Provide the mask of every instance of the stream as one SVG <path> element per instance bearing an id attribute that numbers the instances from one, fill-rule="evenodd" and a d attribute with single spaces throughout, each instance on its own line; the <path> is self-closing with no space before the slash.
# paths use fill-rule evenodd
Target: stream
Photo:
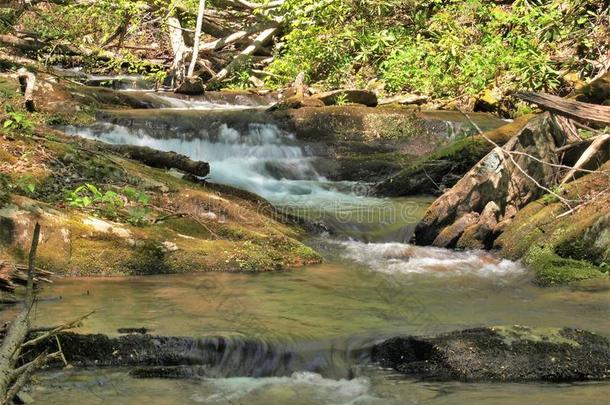
<path id="1" fill-rule="evenodd" d="M 316 149 L 271 123 L 235 124 L 235 116 L 246 117 L 253 105 L 218 104 L 207 100 L 188 100 L 162 96 L 169 107 L 161 110 L 111 112 L 88 128 L 63 127 L 67 133 L 112 143 L 144 145 L 210 162 L 210 182 L 233 186 L 262 196 L 276 207 L 308 220 L 322 223 L 327 232 L 311 235 L 307 243 L 323 254 L 325 263 L 291 271 L 257 274 L 200 274 L 117 278 L 63 278 L 44 290 L 33 318 L 34 325 L 56 324 L 91 310 L 97 311 L 78 332 L 118 335 L 117 328 L 146 327 L 152 334 L 201 337 L 222 336 L 237 340 L 247 338 L 260 342 L 250 360 L 229 355 L 214 366 L 215 378 L 185 380 L 134 379 L 121 369 L 78 369 L 42 372 L 32 395 L 37 402 L 48 404 L 166 404 L 189 403 L 216 404 L 360 404 L 539 403 L 543 404 L 606 403 L 610 394 L 610 383 L 562 384 L 470 384 L 450 382 L 428 382 L 409 379 L 367 363 L 364 349 L 386 337 L 404 334 L 433 334 L 470 327 L 519 324 L 543 327 L 577 327 L 609 336 L 610 293 L 602 281 L 561 288 L 539 288 L 532 283 L 532 277 L 520 263 L 502 260 L 486 252 L 461 252 L 406 244 L 416 224 L 433 199 L 426 196 L 392 199 L 366 197 L 366 183 L 331 181 L 318 170 Z M 276 360 L 290 355 L 289 364 Z"/>

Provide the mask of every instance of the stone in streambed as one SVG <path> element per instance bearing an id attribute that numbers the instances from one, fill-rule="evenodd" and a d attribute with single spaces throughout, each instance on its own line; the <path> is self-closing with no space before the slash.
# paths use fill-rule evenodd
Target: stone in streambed
<path id="1" fill-rule="evenodd" d="M 542 381 L 557 382 L 599 380 L 609 379 L 610 373 L 610 344 L 607 338 L 589 332 L 576 329 L 531 328 L 522 326 L 478 328 L 452 332 L 435 337 L 394 337 L 374 346 L 372 356 L 374 361 L 410 376 L 440 380 L 454 380 L 468 382 L 484 381 L 489 382 L 513 382 Z"/>
<path id="2" fill-rule="evenodd" d="M 206 377 L 206 367 L 202 366 L 152 366 L 150 367 L 139 367 L 134 369 L 129 372 L 129 376 L 136 378 L 153 378 L 176 379 L 189 379 L 201 377 Z"/>

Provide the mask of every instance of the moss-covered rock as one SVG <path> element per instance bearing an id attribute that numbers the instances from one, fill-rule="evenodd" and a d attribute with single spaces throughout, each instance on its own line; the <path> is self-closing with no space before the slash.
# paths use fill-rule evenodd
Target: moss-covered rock
<path id="1" fill-rule="evenodd" d="M 462 176 L 469 170 L 483 157 L 493 149 L 493 145 L 481 136 L 464 137 L 455 141 L 409 163 L 401 170 L 377 184 L 374 188 L 374 194 L 382 196 L 399 196 L 423 194 L 439 195 L 449 188 L 453 187 Z M 525 116 L 519 118 L 512 122 L 484 133 L 486 137 L 499 144 L 504 144 L 513 136 L 519 132 L 531 117 Z"/>
<path id="2" fill-rule="evenodd" d="M 372 358 L 383 366 L 393 368 L 399 372 L 414 377 L 443 380 L 503 382 L 548 381 L 552 382 L 569 381 L 603 380 L 608 379 L 608 368 L 610 364 L 610 344 L 606 338 L 590 332 L 567 328 L 535 328 L 514 325 L 483 328 L 477 328 L 451 332 L 433 337 L 423 337 L 401 336 L 389 339 L 374 346 L 372 352 Z"/>
<path id="3" fill-rule="evenodd" d="M 588 175 L 565 186 L 563 193 L 565 198 L 576 201 L 583 196 L 589 201 L 570 215 L 561 216 L 566 210 L 565 205 L 549 196 L 545 196 L 523 208 L 506 227 L 496 241 L 495 245 L 505 257 L 512 259 L 523 258 L 524 262 L 534 270 L 537 282 L 544 285 L 563 283 L 591 278 L 606 277 L 610 261 L 609 227 L 610 223 L 610 195 L 607 191 L 610 180 L 606 173 L 601 172 Z M 610 170 L 610 162 L 601 167 L 601 171 Z"/>
<path id="4" fill-rule="evenodd" d="M 0 175 L 0 208 L 4 207 L 9 201 L 10 199 L 9 184 L 8 179 L 5 175 L 1 174 Z"/>

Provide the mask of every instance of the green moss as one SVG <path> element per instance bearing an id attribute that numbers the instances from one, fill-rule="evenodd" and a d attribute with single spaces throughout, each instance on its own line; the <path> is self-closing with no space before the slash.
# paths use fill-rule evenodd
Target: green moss
<path id="1" fill-rule="evenodd" d="M 489 328 L 503 338 L 504 342 L 508 345 L 525 340 L 533 342 L 546 342 L 556 344 L 568 344 L 572 346 L 577 346 L 581 345 L 577 341 L 564 336 L 562 333 L 564 329 L 556 328 L 551 328 L 531 327 L 519 325 L 514 325 L 510 326 L 497 326 Z"/>
<path id="2" fill-rule="evenodd" d="M 595 278 L 606 277 L 600 268 L 584 260 L 577 260 L 560 257 L 548 247 L 533 246 L 528 251 L 523 260 L 525 264 L 532 268 L 535 273 L 536 282 L 545 286 L 556 284 L 561 284 Z"/>

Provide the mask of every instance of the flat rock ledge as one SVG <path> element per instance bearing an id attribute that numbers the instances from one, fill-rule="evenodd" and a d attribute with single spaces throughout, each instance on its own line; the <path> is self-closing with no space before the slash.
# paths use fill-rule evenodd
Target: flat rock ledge
<path id="1" fill-rule="evenodd" d="M 410 337 L 394 337 L 374 346 L 372 354 L 373 360 L 383 366 L 394 369 L 408 376 L 436 380 L 454 380 L 466 382 L 521 382 L 536 381 L 559 382 L 598 380 L 608 379 L 610 375 L 610 345 L 608 339 L 590 332 L 571 328 L 555 329 L 537 329 L 520 326 L 507 327 L 477 328 L 453 332 L 430 338 Z"/>
<path id="2" fill-rule="evenodd" d="M 472 382 L 522 382 L 535 381 L 558 382 L 604 380 L 610 377 L 610 343 L 607 338 L 591 332 L 568 328 L 531 328 L 523 326 L 502 326 L 462 330 L 431 337 L 401 336 L 360 348 L 347 355 L 355 363 L 371 363 L 393 369 L 410 377 L 437 380 Z M 114 337 L 98 334 L 85 335 L 66 332 L 58 336 L 67 363 L 77 367 L 127 367 L 135 378 L 187 378 L 231 376 L 248 376 L 259 377 L 275 375 L 288 375 L 295 371 L 310 370 L 312 364 L 306 354 L 280 343 L 272 345 L 262 341 L 237 337 L 216 337 L 202 338 L 159 336 L 137 333 Z M 56 341 L 52 340 L 38 345 L 28 354 L 33 356 L 43 351 L 57 350 Z M 58 360 L 50 367 L 63 367 L 63 363 Z"/>

